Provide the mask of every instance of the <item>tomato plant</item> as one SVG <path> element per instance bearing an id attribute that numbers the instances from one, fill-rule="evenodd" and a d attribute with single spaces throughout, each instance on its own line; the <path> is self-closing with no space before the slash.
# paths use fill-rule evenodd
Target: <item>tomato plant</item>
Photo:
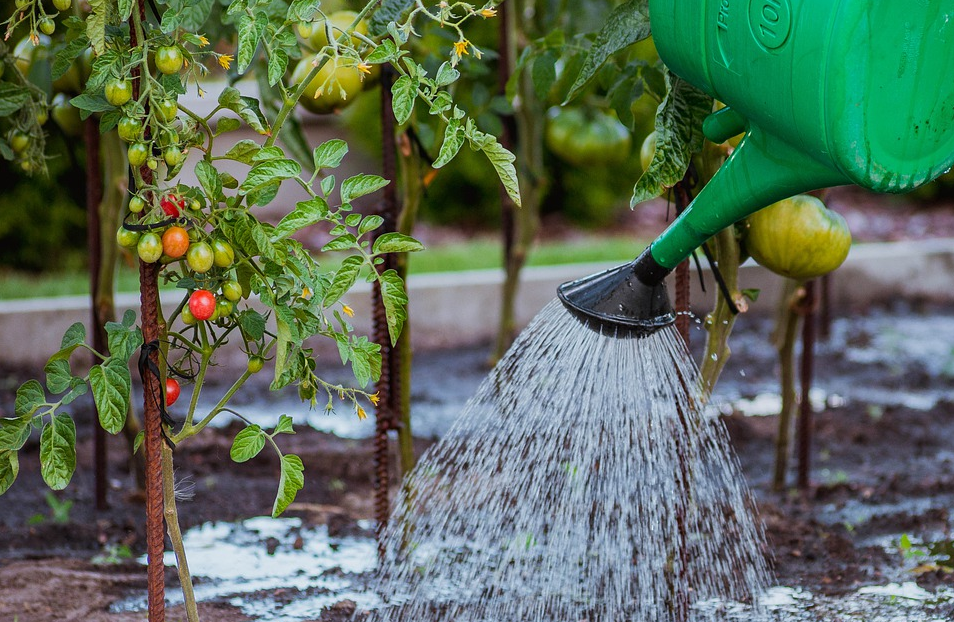
<path id="1" fill-rule="evenodd" d="M 223 411 L 255 367 L 252 356 L 274 361 L 271 389 L 296 386 L 312 407 L 324 396 L 329 410 L 342 401 L 360 414 L 373 397 L 364 389 L 381 374 L 380 347 L 342 321 L 343 296 L 364 274 L 381 284 L 391 340 L 396 341 L 406 319 L 404 283 L 395 270 L 375 270 L 382 254 L 420 250 L 422 245 L 405 234 L 378 232 L 382 220 L 355 215 L 351 203 L 384 188 L 390 181 L 373 174 L 340 175 L 337 170 L 349 151 L 348 143 L 337 138 L 309 146 L 294 116 L 308 89 L 337 109 L 361 94 L 363 78 L 385 63 L 397 71 L 392 112 L 400 125 L 408 122 L 416 108 L 444 129 L 437 168 L 449 162 L 465 144 L 486 157 L 509 193 L 519 202 L 513 155 L 474 123 L 451 95 L 464 49 L 478 53 L 465 39 L 461 25 L 481 11 L 464 3 L 413 6 L 405 13 L 386 16 L 386 26 L 373 38 L 356 27 L 378 7 L 371 1 L 318 52 L 303 51 L 294 31 L 297 24 L 314 19 L 320 3 L 310 0 L 230 0 L 222 13 L 216 3 L 194 3 L 187 11 L 174 4 L 160 4 L 154 21 L 139 19 L 146 11 L 144 0 L 94 2 L 85 18 L 70 18 L 54 46 L 38 28 L 45 15 L 42 3 L 28 1 L 5 22 L 8 37 L 19 28 L 46 46 L 22 50 L 30 75 L 40 75 L 41 48 L 52 73 L 47 81 L 76 77 L 68 108 L 130 145 L 125 149 L 131 163 L 127 226 L 143 232 L 135 246 L 141 261 L 142 290 L 156 293 L 159 276 L 173 287 L 158 295 L 178 304 L 162 324 L 150 318 L 139 328 L 132 313 L 108 325 L 108 352 L 94 352 L 98 362 L 87 372 L 74 373 L 69 358 L 76 349 L 90 350 L 82 324 L 71 327 L 47 368 L 46 385 L 31 380 L 19 389 L 15 417 L 0 426 L 0 495 L 13 483 L 20 436 L 34 425 L 42 425 L 41 469 L 50 486 L 61 489 L 71 478 L 75 461 L 71 417 L 60 409 L 84 392 L 91 390 L 102 427 L 115 434 L 124 427 L 131 387 L 130 359 L 157 349 L 158 372 L 146 367 L 144 375 L 195 377 L 192 402 L 176 422 L 161 424 L 170 442 L 178 445 L 198 433 Z M 22 154 L 2 153 L 38 170 L 43 166 L 45 146 L 35 112 L 46 103 L 46 93 L 24 81 L 23 95 L 0 90 L 0 100 L 12 110 L 24 109 L 22 124 L 3 126 L 3 136 L 15 128 L 31 137 Z M 250 365 L 237 373 L 234 388 L 213 406 L 199 406 L 206 373 L 227 341 L 239 344 L 249 355 Z M 355 375 L 356 387 L 332 384 L 317 377 L 313 351 L 305 342 L 314 336 L 332 340 Z M 425 20 L 441 26 L 457 41 L 444 49 L 445 62 L 427 68 L 413 58 L 415 23 Z M 281 478 L 272 514 L 282 514 L 302 486 L 302 461 L 274 441 L 267 445 L 279 455 Z M 291 419 L 283 416 L 270 431 L 249 425 L 234 441 L 232 458 L 250 460 L 272 438 L 293 431 Z M 256 208 L 271 204 L 284 184 L 306 194 L 274 223 L 259 220 Z M 330 240 L 320 249 L 308 249 L 293 236 L 306 227 L 324 228 Z M 182 97 L 191 88 L 215 103 L 204 112 L 189 109 Z M 211 65 L 231 71 L 228 85 L 206 81 Z M 320 253 L 335 251 L 345 255 L 337 267 L 328 269 Z M 286 85 L 283 75 L 305 57 L 299 80 Z M 259 98 L 250 97 L 233 82 L 255 80 Z M 233 133 L 244 127 L 260 138 L 237 140 Z M 186 261 L 174 260 L 186 242 L 179 229 L 188 229 Z M 165 446 L 147 450 L 172 461 Z M 174 494 L 165 513 L 175 522 Z M 167 239 L 165 258 L 160 230 L 176 240 Z M 94 58 L 82 70 L 87 49 Z M 154 404 L 157 396 L 145 396 L 145 405 Z M 125 80 L 133 86 L 126 100 Z M 143 345 L 144 334 L 158 333 Z M 193 620 L 194 601 L 186 606 Z M 191 175 L 179 176 L 186 165 Z"/>
<path id="2" fill-rule="evenodd" d="M 556 109 L 548 121 L 546 136 L 547 145 L 553 153 L 566 162 L 582 167 L 594 167 L 619 164 L 629 157 L 631 146 L 631 137 L 628 129 L 616 119 L 614 114 L 601 111 L 585 111 L 579 108 Z"/>

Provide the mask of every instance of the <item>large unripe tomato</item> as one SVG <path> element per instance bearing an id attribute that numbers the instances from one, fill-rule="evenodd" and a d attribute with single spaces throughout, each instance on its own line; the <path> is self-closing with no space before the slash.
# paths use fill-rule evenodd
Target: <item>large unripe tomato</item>
<path id="1" fill-rule="evenodd" d="M 150 153 L 149 147 L 146 143 L 140 142 L 135 142 L 130 144 L 127 150 L 127 157 L 130 165 L 136 168 L 143 166 L 146 162 Z"/>
<path id="2" fill-rule="evenodd" d="M 238 302 L 242 297 L 243 293 L 242 288 L 238 281 L 230 280 L 222 284 L 222 292 L 226 299 L 233 302 Z"/>
<path id="3" fill-rule="evenodd" d="M 163 151 L 163 158 L 167 166 L 171 169 L 176 167 L 182 162 L 184 155 L 178 147 L 173 145 L 166 147 Z"/>
<path id="4" fill-rule="evenodd" d="M 190 246 L 187 253 L 186 258 L 189 268 L 195 272 L 202 274 L 206 273 L 212 268 L 214 260 L 214 254 L 210 245 L 205 242 L 200 242 Z"/>
<path id="5" fill-rule="evenodd" d="M 134 195 L 129 199 L 128 206 L 129 211 L 134 214 L 137 214 L 142 212 L 145 206 L 145 202 L 139 195 Z"/>
<path id="6" fill-rule="evenodd" d="M 328 15 L 328 23 L 331 27 L 333 38 L 337 40 L 343 32 L 347 30 L 358 16 L 356 12 L 348 10 L 340 10 Z M 317 51 L 329 44 L 325 19 L 311 23 L 311 31 L 308 38 L 310 46 Z M 369 32 L 367 23 L 362 19 L 355 27 L 353 33 L 359 33 L 366 36 Z M 352 44 L 358 48 L 362 45 L 361 40 L 353 34 L 351 38 Z"/>
<path id="7" fill-rule="evenodd" d="M 60 93 L 55 95 L 51 103 L 51 113 L 54 120 L 57 124 L 67 136 L 76 137 L 82 133 L 83 125 L 79 111 L 68 102 L 68 98 L 64 94 Z"/>
<path id="8" fill-rule="evenodd" d="M 649 167 L 656 150 L 657 135 L 655 131 L 648 133 L 641 146 L 640 151 L 640 161 L 643 171 L 646 171 Z"/>
<path id="9" fill-rule="evenodd" d="M 50 35 L 54 33 L 56 27 L 54 20 L 48 17 L 44 17 L 39 22 L 39 29 L 43 34 Z"/>
<path id="10" fill-rule="evenodd" d="M 799 195 L 771 205 L 746 218 L 746 228 L 743 240 L 746 250 L 759 264 L 778 274 L 797 280 L 806 280 L 827 274 L 841 265 L 847 256 L 851 245 L 851 236 L 845 219 L 839 214 L 826 208 L 820 200 L 810 195 Z"/>
<path id="11" fill-rule="evenodd" d="M 336 66 L 333 60 L 329 60 L 318 72 L 314 78 L 308 83 L 299 101 L 305 109 L 317 114 L 326 114 L 344 108 L 359 94 L 362 88 L 361 72 L 356 67 Z M 300 61 L 296 67 L 291 77 L 291 85 L 296 86 L 301 83 L 312 69 L 310 57 Z M 325 85 L 323 92 L 316 98 L 317 90 Z M 332 80 L 325 86 L 330 76 L 334 76 Z M 346 94 L 342 98 L 341 89 Z"/>
<path id="12" fill-rule="evenodd" d="M 555 109 L 548 122 L 546 132 L 546 143 L 550 150 L 561 159 L 570 164 L 581 167 L 602 166 L 621 163 L 629 156 L 631 145 L 631 137 L 627 128 L 615 118 L 614 114 L 598 111 L 585 111 L 579 108 Z"/>
<path id="13" fill-rule="evenodd" d="M 162 99 L 154 104 L 154 110 L 158 119 L 165 123 L 169 123 L 176 119 L 178 111 L 178 105 L 176 100 L 172 99 Z"/>
<path id="14" fill-rule="evenodd" d="M 216 300 L 214 295 L 207 290 L 196 290 L 190 296 L 188 304 L 189 309 L 195 319 L 199 321 L 203 321 L 211 319 L 216 311 Z"/>
<path id="15" fill-rule="evenodd" d="M 180 258 L 188 251 L 190 244 L 189 235 L 186 229 L 180 226 L 174 225 L 165 230 L 162 236 L 163 251 L 165 255 L 174 259 Z"/>
<path id="16" fill-rule="evenodd" d="M 124 116 L 119 122 L 117 127 L 118 133 L 121 139 L 127 142 L 132 142 L 140 139 L 143 131 L 143 125 L 140 119 L 132 117 Z"/>
<path id="17" fill-rule="evenodd" d="M 108 81 L 104 89 L 104 94 L 107 101 L 114 106 L 121 106 L 131 100 L 132 96 L 132 86 L 130 80 L 120 79 Z"/>
<path id="18" fill-rule="evenodd" d="M 117 231 L 116 238 L 118 245 L 125 248 L 133 248 L 137 246 L 141 236 L 139 232 L 130 230 L 124 227 L 120 227 Z"/>
<path id="19" fill-rule="evenodd" d="M 137 251 L 141 260 L 146 263 L 154 263 L 159 260 L 163 252 L 162 242 L 158 234 L 151 232 L 147 232 L 142 235 L 137 245 Z"/>
<path id="20" fill-rule="evenodd" d="M 181 389 L 177 380 L 173 378 L 167 378 L 165 385 L 165 403 L 166 407 L 171 407 L 176 402 L 180 395 Z"/>
<path id="21" fill-rule="evenodd" d="M 157 69 L 164 74 L 171 74 L 178 73 L 184 65 L 184 58 L 179 46 L 172 46 L 162 46 L 157 49 L 155 55 L 155 64 Z"/>
<path id="22" fill-rule="evenodd" d="M 53 4 L 55 8 L 59 11 L 64 11 L 68 10 L 71 6 L 73 0 L 53 0 Z"/>
<path id="23" fill-rule="evenodd" d="M 214 266 L 222 268 L 227 268 L 231 266 L 234 261 L 234 251 L 231 245 L 226 241 L 219 239 L 214 239 L 212 242 L 212 246 L 214 258 Z"/>

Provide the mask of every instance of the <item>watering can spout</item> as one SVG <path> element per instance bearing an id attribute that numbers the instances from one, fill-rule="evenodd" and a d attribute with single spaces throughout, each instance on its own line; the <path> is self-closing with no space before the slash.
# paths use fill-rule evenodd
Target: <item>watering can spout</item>
<path id="1" fill-rule="evenodd" d="M 558 290 L 559 298 L 569 310 L 592 326 L 604 332 L 611 327 L 636 336 L 646 335 L 674 322 L 675 318 L 663 281 L 670 272 L 715 233 L 770 204 L 799 193 L 846 182 L 844 176 L 754 126 L 718 172 L 689 206 L 634 262 L 602 273 L 564 284 Z M 723 109 L 706 128 L 712 138 L 736 132 L 738 120 L 729 109 Z"/>

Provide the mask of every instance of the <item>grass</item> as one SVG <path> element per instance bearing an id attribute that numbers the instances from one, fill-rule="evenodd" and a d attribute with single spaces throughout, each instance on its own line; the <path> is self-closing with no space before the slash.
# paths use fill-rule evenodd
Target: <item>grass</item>
<path id="1" fill-rule="evenodd" d="M 583 240 L 550 242 L 538 244 L 531 254 L 527 265 L 534 266 L 595 262 L 622 262 L 632 260 L 643 247 L 644 242 L 620 237 Z M 411 255 L 410 270 L 412 274 L 502 268 L 502 253 L 500 242 L 495 239 L 476 239 L 470 241 L 430 247 L 424 251 Z M 0 271 L 0 300 L 64 296 L 85 295 L 89 293 L 88 274 L 82 271 L 36 274 Z M 138 270 L 122 263 L 117 274 L 118 292 L 138 292 Z"/>

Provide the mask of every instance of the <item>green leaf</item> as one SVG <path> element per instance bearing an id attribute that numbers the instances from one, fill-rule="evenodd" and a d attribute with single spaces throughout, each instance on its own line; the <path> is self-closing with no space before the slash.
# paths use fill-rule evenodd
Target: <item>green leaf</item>
<path id="1" fill-rule="evenodd" d="M 0 451 L 17 451 L 21 449 L 29 437 L 31 432 L 31 425 L 32 417 L 11 418 L 6 418 L 0 419 Z"/>
<path id="2" fill-rule="evenodd" d="M 67 405 L 71 403 L 80 396 L 85 395 L 88 391 L 88 387 L 85 380 L 81 378 L 75 377 L 71 379 L 69 392 L 64 395 L 61 399 L 61 405 Z"/>
<path id="3" fill-rule="evenodd" d="M 424 245 L 414 238 L 398 232 L 389 232 L 381 235 L 376 239 L 373 245 L 372 252 L 376 254 L 383 253 L 408 252 L 414 252 L 424 250 Z"/>
<path id="4" fill-rule="evenodd" d="M 145 434 L 145 430 L 140 430 L 137 434 L 134 440 L 133 454 L 137 453 L 142 444 L 144 440 Z"/>
<path id="5" fill-rule="evenodd" d="M 518 180 L 516 170 L 514 166 L 515 156 L 498 142 L 491 137 L 491 140 L 482 145 L 480 148 L 493 166 L 507 193 L 518 207 L 521 205 L 521 201 Z"/>
<path id="6" fill-rule="evenodd" d="M 704 141 L 702 122 L 711 111 L 713 99 L 682 79 L 667 73 L 666 80 L 669 91 L 657 110 L 655 125 L 657 137 L 656 150 L 649 166 L 637 182 L 631 202 L 631 206 L 659 196 L 682 179 L 689 165 L 693 153 L 701 149 Z"/>
<path id="7" fill-rule="evenodd" d="M 360 224 L 358 231 L 359 236 L 363 235 L 378 228 L 384 223 L 384 219 L 380 216 L 372 214 L 363 218 Z"/>
<path id="8" fill-rule="evenodd" d="M 295 434 L 293 427 L 293 421 L 292 417 L 286 414 L 282 414 L 277 425 L 276 426 L 273 431 L 273 436 L 282 433 L 291 434 Z"/>
<path id="9" fill-rule="evenodd" d="M 385 271 L 378 276 L 378 282 L 380 287 L 382 300 L 385 308 L 389 333 L 392 345 L 396 344 L 407 318 L 407 306 L 408 300 L 405 290 L 403 281 L 398 273 L 393 268 Z"/>
<path id="10" fill-rule="evenodd" d="M 355 199 L 372 193 L 388 185 L 389 181 L 377 175 L 359 174 L 344 180 L 341 185 L 340 194 L 342 203 L 349 203 Z"/>
<path id="11" fill-rule="evenodd" d="M 266 326 L 266 322 L 265 317 L 255 310 L 250 309 L 241 313 L 238 317 L 238 321 L 242 331 L 251 341 L 259 341 L 264 337 L 264 333 Z"/>
<path id="12" fill-rule="evenodd" d="M 272 517 L 279 517 L 294 500 L 298 491 L 304 487 L 304 467 L 301 458 L 293 454 L 281 455 L 281 473 L 277 495 L 272 512 Z"/>
<path id="13" fill-rule="evenodd" d="M 419 83 L 408 75 L 404 75 L 394 82 L 392 86 L 392 106 L 396 121 L 400 125 L 407 123 L 411 116 L 416 98 Z"/>
<path id="14" fill-rule="evenodd" d="M 239 432 L 234 439 L 230 451 L 230 456 L 233 461 L 240 463 L 245 462 L 255 457 L 264 448 L 266 441 L 266 436 L 260 426 L 254 424 L 246 427 Z"/>
<path id="15" fill-rule="evenodd" d="M 56 414 L 51 419 L 42 429 L 40 443 L 40 452 L 41 474 L 48 486 L 54 490 L 60 490 L 66 487 L 71 479 L 76 467 L 76 455 L 75 451 L 76 435 L 75 426 L 71 418 L 64 414 Z"/>
<path id="16" fill-rule="evenodd" d="M 83 33 L 74 38 L 56 53 L 52 67 L 51 78 L 54 82 L 67 73 L 75 60 L 82 54 L 82 52 L 90 47 L 90 41 Z M 25 95 L 27 94 L 21 90 Z"/>
<path id="17" fill-rule="evenodd" d="M 293 0 L 289 6 L 286 16 L 287 20 L 292 22 L 307 21 L 311 21 L 312 17 L 321 4 L 321 0 Z"/>
<path id="18" fill-rule="evenodd" d="M 244 139 L 239 141 L 224 154 L 224 158 L 240 162 L 248 165 L 252 165 L 254 156 L 261 148 L 259 144 L 252 140 L 248 139 Z"/>
<path id="19" fill-rule="evenodd" d="M 29 91 L 18 85 L 10 83 L 0 83 L 0 117 L 5 117 L 21 109 L 29 102 L 30 98 Z"/>
<path id="20" fill-rule="evenodd" d="M 338 139 L 332 139 L 323 143 L 314 149 L 313 157 L 315 170 L 319 170 L 327 168 L 335 168 L 339 166 L 349 149 L 348 145 L 344 140 Z"/>
<path id="21" fill-rule="evenodd" d="M 344 259 L 340 268 L 336 271 L 331 284 L 326 291 L 324 296 L 323 303 L 326 307 L 331 305 L 338 301 L 354 284 L 356 280 L 364 261 L 361 256 L 354 255 Z"/>
<path id="22" fill-rule="evenodd" d="M 213 135 L 218 136 L 222 134 L 240 129 L 242 123 L 238 120 L 230 117 L 225 117 L 218 120 Z"/>
<path id="23" fill-rule="evenodd" d="M 195 173 L 207 197 L 214 203 L 218 202 L 224 197 L 222 183 L 214 166 L 205 159 L 200 159 L 195 166 Z"/>
<path id="24" fill-rule="evenodd" d="M 464 130 L 459 120 L 452 118 L 446 127 L 443 142 L 437 158 L 432 165 L 435 169 L 440 168 L 447 164 L 456 156 L 464 142 Z"/>
<path id="25" fill-rule="evenodd" d="M 90 13 L 86 16 L 86 34 L 90 41 L 92 49 L 97 56 L 103 54 L 106 49 L 106 28 L 108 15 L 108 11 L 110 4 L 107 0 L 89 0 Z"/>
<path id="26" fill-rule="evenodd" d="M 290 159 L 275 159 L 257 163 L 252 168 L 239 189 L 246 194 L 273 182 L 298 176 L 301 172 L 301 167 L 299 163 Z"/>
<path id="27" fill-rule="evenodd" d="M 219 94 L 218 103 L 222 106 L 234 112 L 254 130 L 259 133 L 264 135 L 269 133 L 268 124 L 267 120 L 261 111 L 259 103 L 255 98 L 244 96 L 234 87 L 227 87 Z"/>
<path id="28" fill-rule="evenodd" d="M 574 98 L 584 88 L 610 56 L 635 42 L 645 39 L 651 34 L 648 5 L 648 0 L 630 0 L 613 11 L 590 49 L 585 62 L 570 91 L 567 101 Z"/>
<path id="29" fill-rule="evenodd" d="M 161 31 L 169 33 L 179 28 L 188 32 L 196 32 L 201 30 L 211 13 L 215 0 L 170 0 L 168 7 L 163 13 L 161 24 Z"/>
<path id="30" fill-rule="evenodd" d="M 400 54 L 397 47 L 392 39 L 385 39 L 365 58 L 365 62 L 369 64 L 382 64 L 398 60 Z"/>
<path id="31" fill-rule="evenodd" d="M 289 356 L 298 336 L 298 332 L 295 327 L 295 316 L 292 310 L 282 305 L 274 306 L 276 325 L 276 345 L 275 370 L 273 384 L 278 382 L 289 364 Z"/>
<path id="32" fill-rule="evenodd" d="M 112 110 L 114 107 L 110 104 L 104 98 L 97 95 L 83 94 L 72 98 L 69 102 L 72 106 L 80 110 L 81 118 L 85 119 L 95 112 L 102 112 Z"/>
<path id="33" fill-rule="evenodd" d="M 372 35 L 378 36 L 383 35 L 388 32 L 388 25 L 393 22 L 400 22 L 403 15 L 415 4 L 414 0 L 382 0 L 379 7 L 375 10 L 371 17 L 369 24 L 369 29 Z"/>
<path id="34" fill-rule="evenodd" d="M 240 74 L 245 72 L 253 59 L 257 47 L 264 34 L 268 21 L 267 14 L 263 11 L 257 11 L 254 17 L 247 15 L 241 17 L 238 24 L 238 43 L 236 63 L 236 71 Z"/>
<path id="35" fill-rule="evenodd" d="M 284 158 L 285 154 L 281 147 L 275 146 L 271 146 L 269 147 L 264 147 L 257 152 L 253 157 L 253 162 L 261 162 L 271 160 Z"/>
<path id="36" fill-rule="evenodd" d="M 0 450 L 0 495 L 4 494 L 13 484 L 18 474 L 19 468 L 18 458 L 16 452 L 7 450 Z"/>
<path id="37" fill-rule="evenodd" d="M 22 384 L 18 389 L 16 393 L 15 406 L 15 413 L 16 417 L 25 417 L 32 416 L 38 407 L 46 403 L 46 397 L 42 385 L 36 379 L 31 379 Z"/>
<path id="38" fill-rule="evenodd" d="M 47 388 L 51 393 L 56 394 L 62 393 L 70 387 L 72 375 L 68 360 L 58 359 L 56 360 L 51 360 L 45 365 L 44 370 L 46 377 L 46 384 Z"/>
<path id="39" fill-rule="evenodd" d="M 323 194 L 327 197 L 332 193 L 335 187 L 336 179 L 334 175 L 329 175 L 321 180 L 320 186 Z"/>
<path id="40" fill-rule="evenodd" d="M 753 302 L 757 302 L 761 292 L 761 290 L 757 288 L 748 288 L 746 289 L 742 289 L 740 293 L 746 298 Z"/>
<path id="41" fill-rule="evenodd" d="M 548 50 L 535 58 L 531 68 L 531 80 L 535 94 L 541 100 L 546 101 L 551 88 L 556 81 L 556 64 L 559 59 L 559 55 L 553 50 Z"/>
<path id="42" fill-rule="evenodd" d="M 297 204 L 295 209 L 284 217 L 275 228 L 273 240 L 278 240 L 286 237 L 304 228 L 325 220 L 330 215 L 330 210 L 326 201 L 319 196 Z"/>
<path id="43" fill-rule="evenodd" d="M 109 322 L 104 326 L 107 334 L 109 352 L 112 358 L 118 359 L 124 362 L 128 361 L 136 350 L 143 344 L 143 338 L 141 332 L 138 327 L 125 325 L 126 323 Z"/>
<path id="44" fill-rule="evenodd" d="M 129 406 L 131 379 L 126 360 L 111 358 L 104 363 L 91 368 L 89 374 L 89 381 L 98 413 L 100 423 L 103 428 L 112 434 L 120 432 L 124 427 Z"/>
<path id="45" fill-rule="evenodd" d="M 338 251 L 351 249 L 357 246 L 357 240 L 354 235 L 348 233 L 337 237 L 325 244 L 321 249 L 322 252 Z"/>
<path id="46" fill-rule="evenodd" d="M 288 55 L 283 49 L 275 49 L 269 57 L 267 67 L 267 75 L 269 85 L 274 87 L 283 77 L 288 67 L 289 59 Z"/>
<path id="47" fill-rule="evenodd" d="M 75 349 L 85 341 L 86 337 L 86 330 L 85 325 L 81 322 L 76 322 L 67 329 L 62 339 L 60 350 L 48 359 L 51 362 L 57 360 L 67 360 Z"/>
<path id="48" fill-rule="evenodd" d="M 460 73 L 450 62 L 445 61 L 438 69 L 435 79 L 435 84 L 439 87 L 448 86 L 459 79 Z"/>

